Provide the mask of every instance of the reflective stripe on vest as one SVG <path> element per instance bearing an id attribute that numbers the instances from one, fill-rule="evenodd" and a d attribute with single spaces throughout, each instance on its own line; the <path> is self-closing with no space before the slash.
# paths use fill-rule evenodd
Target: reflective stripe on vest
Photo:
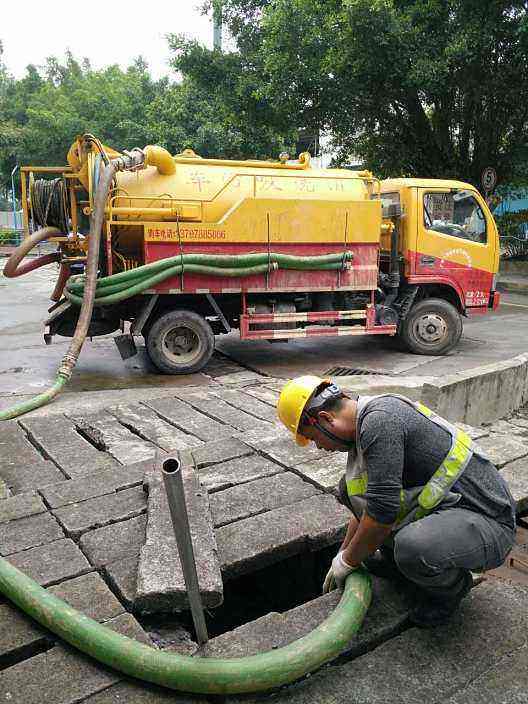
<path id="1" fill-rule="evenodd" d="M 425 417 L 449 433 L 452 439 L 450 450 L 440 465 L 423 488 L 418 497 L 418 507 L 415 518 L 421 518 L 438 506 L 465 470 L 474 453 L 474 445 L 469 435 L 444 419 L 420 402 L 414 402 L 407 398 L 396 394 L 386 394 L 387 397 L 395 397 L 404 401 Z M 368 475 L 366 471 L 361 471 L 351 477 L 347 476 L 346 481 L 347 491 L 350 496 L 364 495 L 367 491 L 368 481 Z M 400 509 L 395 523 L 401 522 L 413 507 L 406 504 L 405 495 L 403 488 L 400 493 Z M 386 395 L 381 395 L 373 398 L 379 398 Z"/>

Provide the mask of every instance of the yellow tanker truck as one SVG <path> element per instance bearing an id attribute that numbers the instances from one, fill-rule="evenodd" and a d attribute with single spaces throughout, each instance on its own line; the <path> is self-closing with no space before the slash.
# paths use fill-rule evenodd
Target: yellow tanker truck
<path id="1" fill-rule="evenodd" d="M 313 168 L 306 152 L 293 163 L 284 155 L 277 161 L 236 161 L 202 158 L 189 149 L 175 156 L 154 145 L 119 154 L 91 135 L 82 135 L 71 145 L 65 167 L 23 167 L 22 172 L 22 204 L 27 239 L 6 267 L 6 275 L 15 276 L 50 260 L 61 266 L 47 323 L 46 342 L 55 334 L 73 337 L 71 353 L 58 372 L 68 379 L 84 337 L 123 331 L 117 338 L 123 356 L 134 353 L 136 336 L 143 336 L 150 359 L 163 374 L 193 373 L 206 365 L 214 349 L 214 336 L 238 329 L 242 339 L 288 340 L 311 336 L 397 335 L 408 349 L 418 354 L 441 355 L 452 349 L 461 337 L 463 316 L 485 313 L 499 304 L 496 281 L 499 259 L 498 231 L 485 201 L 473 186 L 458 181 L 410 179 L 377 180 L 369 171 Z M 22 256 L 44 238 L 57 244 L 57 252 L 21 266 Z"/>

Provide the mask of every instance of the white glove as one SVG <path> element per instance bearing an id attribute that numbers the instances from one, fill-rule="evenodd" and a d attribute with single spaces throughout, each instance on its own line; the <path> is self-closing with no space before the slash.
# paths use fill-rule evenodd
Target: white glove
<path id="1" fill-rule="evenodd" d="M 336 588 L 343 589 L 346 578 L 349 574 L 357 569 L 357 566 L 351 566 L 344 560 L 343 553 L 345 551 L 339 551 L 335 557 L 324 581 L 323 588 L 323 593 L 328 593 Z"/>

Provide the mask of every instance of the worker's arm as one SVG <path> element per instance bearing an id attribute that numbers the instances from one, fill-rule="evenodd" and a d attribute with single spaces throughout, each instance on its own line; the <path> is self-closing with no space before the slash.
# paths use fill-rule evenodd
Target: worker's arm
<path id="1" fill-rule="evenodd" d="M 354 567 L 358 566 L 365 558 L 373 553 L 384 541 L 391 534 L 392 524 L 388 524 L 380 523 L 371 517 L 365 512 L 362 517 L 360 522 L 352 537 L 345 547 L 343 554 L 343 559 L 349 566 Z"/>
<path id="2" fill-rule="evenodd" d="M 349 521 L 346 534 L 340 549 L 342 552 L 346 549 L 352 540 L 358 528 L 359 524 L 358 519 L 354 516 L 352 516 Z"/>

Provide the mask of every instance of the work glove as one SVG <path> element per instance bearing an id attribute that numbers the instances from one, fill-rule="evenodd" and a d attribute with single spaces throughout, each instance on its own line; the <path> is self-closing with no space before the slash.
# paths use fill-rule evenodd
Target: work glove
<path id="1" fill-rule="evenodd" d="M 342 589 L 344 588 L 346 578 L 349 574 L 357 569 L 357 566 L 351 566 L 344 560 L 343 553 L 345 551 L 339 551 L 333 561 L 324 581 L 323 588 L 323 595 L 337 588 Z"/>

